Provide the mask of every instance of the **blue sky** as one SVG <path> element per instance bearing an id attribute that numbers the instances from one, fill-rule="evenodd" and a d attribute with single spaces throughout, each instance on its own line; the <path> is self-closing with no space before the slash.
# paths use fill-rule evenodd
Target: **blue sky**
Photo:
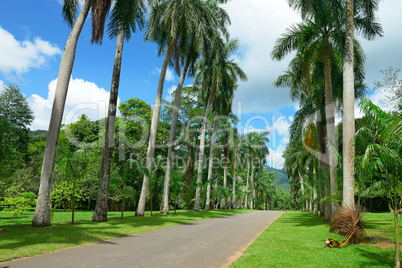
<path id="1" fill-rule="evenodd" d="M 268 159 L 269 163 L 278 168 L 282 167 L 282 153 L 288 141 L 288 132 L 297 104 L 290 101 L 287 89 L 273 88 L 272 83 L 286 68 L 291 56 L 280 62 L 273 62 L 269 56 L 275 41 L 285 29 L 292 24 L 300 21 L 300 16 L 290 9 L 285 0 L 266 1 L 260 0 L 233 0 L 224 6 L 231 17 L 232 23 L 229 29 L 232 37 L 240 40 L 241 47 L 236 57 L 248 76 L 248 82 L 241 82 L 236 93 L 233 110 L 243 120 L 239 126 L 246 132 L 256 128 L 271 130 L 270 141 L 271 155 Z M 0 19 L 0 84 L 16 83 L 27 97 L 36 117 L 30 129 L 47 129 L 61 55 L 70 29 L 61 16 L 61 7 L 60 0 L 1 0 L 0 5 L 2 12 Z M 115 49 L 115 40 L 109 40 L 106 34 L 102 46 L 90 45 L 91 20 L 87 19 L 79 41 L 66 107 L 64 123 L 74 121 L 81 113 L 89 114 L 93 120 L 104 117 L 108 100 Z M 156 44 L 143 42 L 143 32 L 139 32 L 124 46 L 119 99 L 124 101 L 132 97 L 137 97 L 151 104 L 155 101 L 159 72 L 163 59 L 157 57 Z M 362 41 L 367 55 L 366 67 L 367 73 L 366 85 L 372 87 L 373 81 L 382 79 L 379 71 L 389 66 L 401 67 L 402 57 L 400 46 L 402 39 L 399 27 L 402 23 L 402 1 L 398 0 L 381 1 L 378 17 L 384 28 L 384 37 L 373 41 Z M 179 79 L 170 69 L 166 78 L 163 97 L 168 98 L 169 93 L 177 84 Z M 372 100 L 381 105 L 382 92 L 369 93 Z M 191 78 L 184 83 L 191 84 Z"/>

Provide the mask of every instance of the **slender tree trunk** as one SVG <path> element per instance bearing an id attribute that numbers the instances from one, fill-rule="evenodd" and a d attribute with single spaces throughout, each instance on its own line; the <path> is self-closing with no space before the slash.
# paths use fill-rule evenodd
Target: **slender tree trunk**
<path id="1" fill-rule="evenodd" d="M 328 165 L 326 164 L 324 164 L 324 170 L 325 170 L 324 174 L 325 196 L 328 197 L 329 197 L 331 193 L 330 188 L 330 180 L 328 174 Z M 331 206 L 329 201 L 327 201 L 325 202 L 324 219 L 325 221 L 329 221 L 331 217 Z M 328 160 L 328 153 L 326 156 L 327 162 Z"/>
<path id="2" fill-rule="evenodd" d="M 249 179 L 250 167 L 250 163 L 248 160 L 247 165 L 247 173 L 246 188 L 247 190 L 249 187 Z M 244 208 L 246 208 L 247 210 L 248 206 L 248 194 L 246 193 L 245 197 L 245 201 Z"/>
<path id="3" fill-rule="evenodd" d="M 224 170 L 223 185 L 223 189 L 226 189 L 227 187 L 227 182 L 228 164 L 228 148 L 229 147 L 225 146 L 224 151 L 224 160 L 225 158 L 224 166 Z M 226 200 L 224 196 L 223 199 L 221 201 L 221 209 L 225 209 L 226 207 Z"/>
<path id="4" fill-rule="evenodd" d="M 176 132 L 178 121 L 178 117 L 180 106 L 181 92 L 190 62 L 187 60 L 182 72 L 179 83 L 176 89 L 173 111 L 172 112 L 172 120 L 169 139 L 167 163 L 165 175 L 163 195 L 162 204 L 162 214 L 169 214 L 169 188 L 170 184 L 171 172 L 173 165 L 173 155 L 175 139 Z"/>
<path id="5" fill-rule="evenodd" d="M 157 131 L 159 120 L 164 83 L 167 69 L 171 56 L 173 52 L 173 43 L 170 43 L 163 63 L 159 80 L 158 89 L 154 107 L 152 120 L 151 125 L 150 135 L 147 154 L 146 164 L 149 175 L 144 175 L 142 187 L 137 209 L 136 216 L 144 216 L 145 210 L 145 206 L 149 184 L 150 177 L 152 172 L 152 164 L 154 156 L 156 140 L 157 136 Z"/>
<path id="6" fill-rule="evenodd" d="M 255 167 L 256 166 L 252 165 L 252 169 L 250 179 L 250 209 L 254 209 L 253 204 L 254 206 L 253 202 L 254 196 L 254 177 Z"/>
<path id="7" fill-rule="evenodd" d="M 122 202 L 121 217 L 122 220 L 124 216 L 124 212 L 125 200 L 124 195 L 123 194 Z"/>
<path id="8" fill-rule="evenodd" d="M 235 194 L 236 184 L 236 158 L 234 158 L 233 163 L 233 171 L 232 188 L 232 206 L 230 207 L 235 208 L 236 198 Z"/>
<path id="9" fill-rule="evenodd" d="M 202 178 L 203 164 L 205 151 L 205 147 L 206 131 L 209 112 L 211 103 L 214 96 L 214 92 L 212 92 L 207 105 L 204 118 L 202 131 L 200 141 L 200 146 L 198 164 L 197 180 L 196 195 L 194 207 L 194 211 L 199 211 L 201 210 L 201 206 L 200 202 L 201 194 Z"/>
<path id="10" fill-rule="evenodd" d="M 300 172 L 298 173 L 299 177 L 300 187 L 301 197 L 303 200 L 304 196 L 304 187 L 303 178 Z M 301 202 L 303 206 L 302 210 L 305 211 L 306 209 L 305 202 L 303 201 Z"/>
<path id="11" fill-rule="evenodd" d="M 314 178 L 313 187 L 313 214 L 314 216 L 318 216 L 318 208 L 317 191 L 317 185 L 318 185 L 316 172 L 316 168 L 314 166 L 313 168 L 313 180 Z"/>
<path id="12" fill-rule="evenodd" d="M 395 192 L 394 211 L 394 218 L 395 236 L 395 268 L 399 268 L 401 267 L 400 258 L 399 238 L 399 231 L 398 212 L 398 202 L 397 197 Z"/>
<path id="13" fill-rule="evenodd" d="M 354 74 L 353 67 L 354 63 L 353 58 L 354 23 L 353 0 L 346 0 L 346 37 L 344 58 L 343 67 L 343 105 L 344 109 L 343 116 L 343 201 L 343 205 L 350 208 L 354 206 L 354 160 L 355 150 L 353 138 L 355 133 L 354 101 Z"/>
<path id="14" fill-rule="evenodd" d="M 72 202 L 72 207 L 71 205 L 72 211 L 72 224 L 74 224 L 75 207 L 75 179 L 74 179 L 73 183 L 73 187 L 72 200 L 71 198 Z"/>
<path id="15" fill-rule="evenodd" d="M 213 170 L 214 153 L 215 145 L 215 141 L 217 129 L 217 124 L 219 115 L 216 113 L 213 127 L 213 131 L 211 139 L 210 153 L 209 158 L 208 172 L 207 187 L 206 199 L 205 210 L 209 210 L 210 208 L 210 201 L 211 185 L 210 181 L 211 181 Z"/>
<path id="16" fill-rule="evenodd" d="M 115 57 L 113 69 L 112 80 L 108 111 L 108 116 L 106 125 L 105 140 L 103 152 L 102 165 L 97 198 L 92 221 L 97 222 L 103 222 L 107 221 L 107 207 L 109 190 L 109 186 L 114 145 L 115 120 L 117 107 L 118 93 L 120 77 L 124 37 L 124 29 L 122 25 L 120 25 L 117 40 Z"/>
<path id="17" fill-rule="evenodd" d="M 86 0 L 69 36 L 65 46 L 62 58 L 60 65 L 55 94 L 49 126 L 47 139 L 43 162 L 41 178 L 37 202 L 33 219 L 32 224 L 35 227 L 49 226 L 51 224 L 50 209 L 50 194 L 53 174 L 56 158 L 56 153 L 57 149 L 61 123 L 63 116 L 64 108 L 72 70 L 74 62 L 77 43 L 83 26 L 88 14 L 90 7 L 90 1 Z"/>
<path id="18" fill-rule="evenodd" d="M 186 167 L 184 179 L 185 183 L 186 183 L 187 189 L 190 189 L 191 183 L 193 179 L 194 167 L 193 153 L 194 155 L 195 153 L 192 145 L 188 145 L 187 148 L 188 155 L 187 156 L 186 163 Z"/>
<path id="19" fill-rule="evenodd" d="M 329 163 L 330 183 L 331 195 L 335 196 L 338 195 L 337 180 L 337 159 L 332 147 L 331 142 L 335 147 L 337 143 L 336 139 L 335 118 L 335 114 L 333 97 L 331 75 L 330 57 L 327 53 L 324 57 L 325 86 L 326 119 L 327 131 L 327 136 Z M 331 202 L 331 216 L 335 213 L 337 209 L 337 202 Z"/>
<path id="20" fill-rule="evenodd" d="M 325 137 L 324 132 L 323 120 L 322 111 L 322 105 L 319 105 L 317 112 L 317 127 L 318 137 L 319 153 L 318 162 L 319 176 L 320 194 L 320 198 L 324 198 L 325 196 L 325 187 L 324 166 L 324 162 L 326 149 L 324 137 Z M 322 201 L 320 204 L 320 216 L 324 218 L 325 210 L 325 205 Z"/>

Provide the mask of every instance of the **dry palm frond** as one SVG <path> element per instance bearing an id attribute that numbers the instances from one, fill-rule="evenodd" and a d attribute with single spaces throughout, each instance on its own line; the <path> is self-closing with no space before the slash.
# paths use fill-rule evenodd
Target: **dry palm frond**
<path id="1" fill-rule="evenodd" d="M 341 206 L 338 209 L 336 214 L 332 217 L 331 222 L 331 226 L 330 231 L 335 231 L 341 234 L 349 237 L 352 233 L 352 235 L 349 241 L 350 244 L 355 244 L 362 240 L 365 233 L 364 229 L 365 225 L 361 219 L 364 214 L 365 210 L 358 210 L 356 207 L 348 208 Z"/>

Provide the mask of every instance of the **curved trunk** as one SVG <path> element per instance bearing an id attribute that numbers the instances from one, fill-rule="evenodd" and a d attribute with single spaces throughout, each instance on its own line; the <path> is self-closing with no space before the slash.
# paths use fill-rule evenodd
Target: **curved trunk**
<path id="1" fill-rule="evenodd" d="M 210 208 L 210 200 L 211 184 L 210 182 L 212 177 L 213 169 L 214 151 L 216 134 L 217 130 L 218 114 L 217 115 L 216 113 L 213 127 L 213 131 L 211 139 L 210 153 L 209 158 L 208 173 L 207 186 L 206 201 L 205 210 L 209 210 Z"/>
<path id="2" fill-rule="evenodd" d="M 325 86 L 326 119 L 327 129 L 327 136 L 329 164 L 330 182 L 331 195 L 335 196 L 338 195 L 337 182 L 337 175 L 336 171 L 337 167 L 337 159 L 335 154 L 331 146 L 335 146 L 337 145 L 335 129 L 335 114 L 333 97 L 331 75 L 330 57 L 327 53 L 324 57 Z M 337 211 L 337 206 L 336 202 L 331 202 L 331 216 Z"/>
<path id="3" fill-rule="evenodd" d="M 38 196 L 35 212 L 32 223 L 34 227 L 48 226 L 51 224 L 50 209 L 50 194 L 53 174 L 56 158 L 56 153 L 57 149 L 61 123 L 63 115 L 68 88 L 70 80 L 75 57 L 76 46 L 83 26 L 88 14 L 90 7 L 90 1 L 86 0 L 67 40 L 60 65 L 54 100 L 52 110 L 49 126 L 47 139 L 43 162 L 42 169 L 41 178 Z"/>
<path id="4" fill-rule="evenodd" d="M 110 176 L 111 172 L 112 156 L 114 145 L 115 120 L 117 107 L 118 93 L 121 67 L 124 38 L 124 29 L 122 25 L 120 25 L 117 39 L 115 56 L 112 79 L 111 89 L 109 101 L 108 114 L 106 126 L 105 139 L 99 185 L 97 198 L 92 221 L 97 222 L 103 222 L 107 221 L 107 210 Z"/>
<path id="5" fill-rule="evenodd" d="M 212 93 L 210 97 L 207 105 L 204 118 L 202 131 L 200 141 L 200 146 L 198 163 L 197 180 L 196 195 L 194 207 L 194 211 L 199 211 L 201 210 L 200 199 L 201 195 L 202 177 L 203 165 L 205 150 L 205 145 L 206 131 L 209 112 L 211 103 L 214 93 L 215 92 Z"/>
<path id="6" fill-rule="evenodd" d="M 149 174 L 144 175 L 142 187 L 137 209 L 136 212 L 136 216 L 144 216 L 145 210 L 145 206 L 149 185 L 150 178 L 152 171 L 152 164 L 154 156 L 156 139 L 157 135 L 157 131 L 159 120 L 164 83 L 167 69 L 171 56 L 173 52 L 173 42 L 171 42 L 166 53 L 165 58 L 163 63 L 159 80 L 158 89 L 154 107 L 151 125 L 150 136 L 149 141 L 146 161 L 147 169 Z"/>
<path id="7" fill-rule="evenodd" d="M 177 86 L 175 95 L 173 111 L 172 112 L 172 120 L 169 139 L 167 163 L 165 175 L 163 195 L 162 204 L 162 214 L 169 214 L 169 191 L 171 172 L 173 164 L 173 153 L 174 147 L 175 137 L 178 121 L 178 117 L 180 106 L 181 92 L 185 79 L 189 65 L 189 60 L 187 60 L 186 64 L 183 69 L 178 86 Z"/>
<path id="8" fill-rule="evenodd" d="M 354 93 L 353 50 L 354 29 L 353 0 L 346 0 L 346 37 L 344 58 L 343 67 L 343 105 L 344 109 L 343 116 L 343 202 L 344 206 L 351 208 L 354 207 L 354 160 L 355 150 L 353 138 L 355 133 L 354 101 L 355 100 Z"/>

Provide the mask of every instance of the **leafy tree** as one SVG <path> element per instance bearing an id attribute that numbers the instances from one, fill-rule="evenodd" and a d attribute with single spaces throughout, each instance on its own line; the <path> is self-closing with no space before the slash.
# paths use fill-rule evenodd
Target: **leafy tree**
<path id="1" fill-rule="evenodd" d="M 35 201 L 36 196 L 34 193 L 30 192 L 25 192 L 18 195 L 20 196 L 14 197 L 4 197 L 4 201 L 0 201 L 0 205 L 4 206 L 3 210 L 1 211 L 4 213 L 11 214 L 12 216 L 12 221 L 15 216 L 23 213 L 23 212 L 28 210 L 35 205 L 36 201 L 36 199 Z"/>
<path id="2" fill-rule="evenodd" d="M 11 160 L 15 153 L 27 154 L 29 137 L 29 126 L 32 122 L 34 118 L 33 112 L 29 106 L 25 96 L 20 91 L 18 86 L 10 84 L 4 87 L 4 90 L 0 91 L 0 162 L 0 168 L 3 169 L 7 161 Z"/>
<path id="3" fill-rule="evenodd" d="M 386 103 L 392 105 L 394 109 L 402 111 L 402 80 L 399 76 L 400 68 L 394 68 L 390 66 L 388 69 L 380 71 L 384 76 L 382 81 L 376 81 L 374 84 L 376 89 L 382 90 L 385 94 L 386 99 Z"/>

